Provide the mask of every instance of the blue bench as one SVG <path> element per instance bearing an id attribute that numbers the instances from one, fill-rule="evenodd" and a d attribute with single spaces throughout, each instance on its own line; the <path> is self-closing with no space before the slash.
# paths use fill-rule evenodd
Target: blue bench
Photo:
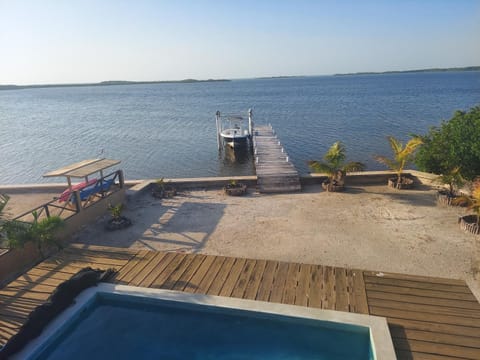
<path id="1" fill-rule="evenodd" d="M 106 180 L 103 180 L 103 182 L 98 181 L 95 185 L 91 186 L 85 188 L 80 191 L 80 197 L 82 201 L 84 201 L 88 199 L 91 195 L 102 192 L 108 191 L 113 183 L 114 183 L 114 179 L 110 179 Z"/>

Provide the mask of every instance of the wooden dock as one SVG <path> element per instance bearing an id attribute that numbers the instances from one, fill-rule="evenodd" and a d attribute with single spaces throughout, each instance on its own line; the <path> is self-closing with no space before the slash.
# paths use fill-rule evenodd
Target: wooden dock
<path id="1" fill-rule="evenodd" d="M 480 305 L 464 281 L 456 280 L 372 272 L 320 265 L 291 263 L 269 260 L 261 260 L 170 252 L 156 252 L 145 250 L 133 250 L 79 244 L 68 247 L 34 267 L 0 290 L 0 345 L 5 344 L 8 339 L 15 334 L 35 307 L 45 302 L 58 285 L 86 266 L 103 269 L 113 267 L 119 271 L 111 282 L 135 286 L 168 289 L 193 293 L 216 295 L 375 315 L 387 318 L 394 345 L 398 359 L 480 359 Z"/>
<path id="2" fill-rule="evenodd" d="M 286 192 L 293 192 L 301 190 L 299 175 L 293 164 L 290 161 L 289 157 L 276 135 L 271 125 L 265 126 L 255 126 L 252 136 L 256 172 L 257 176 L 257 183 L 259 192 L 263 193 Z"/>

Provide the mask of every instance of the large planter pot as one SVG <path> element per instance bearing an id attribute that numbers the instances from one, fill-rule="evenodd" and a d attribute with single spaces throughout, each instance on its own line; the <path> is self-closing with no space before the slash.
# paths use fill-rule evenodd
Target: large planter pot
<path id="1" fill-rule="evenodd" d="M 414 180 L 406 177 L 401 177 L 401 181 L 399 183 L 397 177 L 393 178 L 389 178 L 388 181 L 388 186 L 395 189 L 412 189 L 414 185 Z"/>
<path id="2" fill-rule="evenodd" d="M 161 187 L 156 185 L 155 184 L 152 190 L 152 195 L 156 198 L 162 199 L 163 198 L 170 198 L 174 197 L 177 193 L 175 188 L 173 186 L 169 186 L 169 185 Z"/>
<path id="3" fill-rule="evenodd" d="M 334 182 L 329 181 L 331 180 L 327 180 L 323 182 L 322 183 L 322 189 L 328 192 L 339 192 L 344 190 L 344 188 L 345 188 L 343 184 L 339 184 L 334 181 Z"/>
<path id="4" fill-rule="evenodd" d="M 447 190 L 439 190 L 436 196 L 437 200 L 437 204 L 445 206 L 465 206 L 466 204 L 456 204 L 455 205 L 454 200 L 460 197 L 461 195 L 456 193 L 452 194 Z"/>
<path id="5" fill-rule="evenodd" d="M 113 231 L 123 229 L 128 227 L 132 225 L 132 224 L 131 220 L 123 216 L 121 216 L 117 218 L 113 218 L 108 221 L 105 226 L 108 231 Z"/>
<path id="6" fill-rule="evenodd" d="M 480 234 L 480 226 L 478 223 L 478 219 L 476 215 L 467 215 L 465 216 L 459 217 L 459 223 L 461 228 L 465 231 L 478 235 Z"/>
<path id="7" fill-rule="evenodd" d="M 241 196 L 245 194 L 247 189 L 247 187 L 245 184 L 238 183 L 234 184 L 229 184 L 224 187 L 224 193 L 230 196 Z"/>

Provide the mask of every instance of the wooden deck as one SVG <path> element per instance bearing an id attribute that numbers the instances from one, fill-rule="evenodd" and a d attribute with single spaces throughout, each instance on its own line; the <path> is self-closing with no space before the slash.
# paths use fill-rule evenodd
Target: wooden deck
<path id="1" fill-rule="evenodd" d="M 279 192 L 292 192 L 301 190 L 299 175 L 293 164 L 290 162 L 287 154 L 274 132 L 271 126 L 255 126 L 253 133 L 253 142 L 258 189 L 260 193 Z"/>
<path id="2" fill-rule="evenodd" d="M 33 309 L 44 302 L 58 285 L 85 266 L 105 269 L 113 266 L 119 271 L 111 282 L 136 286 L 170 289 L 187 292 L 225 296 L 376 315 L 387 317 L 398 359 L 480 359 L 480 305 L 463 281 L 392 274 L 380 274 L 364 271 L 317 265 L 168 252 L 139 251 L 83 245 L 72 245 L 61 252 L 39 264 L 0 290 L 0 344 L 4 344 L 19 328 Z"/>

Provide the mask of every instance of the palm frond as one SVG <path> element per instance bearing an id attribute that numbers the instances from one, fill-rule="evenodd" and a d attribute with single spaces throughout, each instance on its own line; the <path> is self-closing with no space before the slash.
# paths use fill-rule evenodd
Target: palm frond
<path id="1" fill-rule="evenodd" d="M 315 161 L 309 161 L 308 164 L 312 171 L 316 173 L 324 173 L 330 176 L 334 174 L 336 169 L 329 164 L 323 162 Z"/>
<path id="2" fill-rule="evenodd" d="M 466 195 L 462 195 L 452 199 L 452 204 L 455 205 L 460 206 L 464 206 L 468 208 L 471 204 L 472 203 L 472 199 L 468 196 Z"/>
<path id="3" fill-rule="evenodd" d="M 331 146 L 324 157 L 324 160 L 329 163 L 333 165 L 333 167 L 337 167 L 344 162 L 346 157 L 345 152 L 346 154 L 346 149 L 344 145 L 339 141 L 337 141 Z"/>
<path id="4" fill-rule="evenodd" d="M 420 138 L 413 138 L 409 140 L 405 146 L 404 149 L 399 152 L 399 156 L 407 158 L 406 157 L 410 155 L 415 151 L 417 147 L 423 144 L 423 140 Z"/>
<path id="5" fill-rule="evenodd" d="M 463 195 L 454 200 L 454 204 L 459 205 L 467 205 L 467 209 L 472 210 L 476 213 L 479 220 L 480 220 L 480 177 L 474 180 L 471 196 Z"/>
<path id="6" fill-rule="evenodd" d="M 360 162 L 349 162 L 349 163 L 342 165 L 344 166 L 340 169 L 344 171 L 344 172 L 348 172 L 363 171 L 365 168 L 366 167 L 364 163 Z"/>
<path id="7" fill-rule="evenodd" d="M 393 153 L 393 158 L 390 159 L 384 156 L 374 156 L 375 160 L 385 165 L 389 168 L 397 173 L 399 177 L 400 177 L 406 164 L 412 160 L 413 153 L 417 147 L 423 143 L 421 138 L 417 137 L 410 139 L 404 147 L 401 142 L 392 136 L 388 136 L 387 138 L 392 149 Z"/>
<path id="8" fill-rule="evenodd" d="M 392 136 L 388 136 L 387 138 L 389 142 L 394 154 L 397 154 L 401 152 L 403 146 L 401 142 L 394 137 Z"/>
<path id="9" fill-rule="evenodd" d="M 398 163 L 394 160 L 388 158 L 384 156 L 382 156 L 376 155 L 378 156 L 374 156 L 374 158 L 376 161 L 381 163 L 385 165 L 390 169 L 394 171 L 397 171 L 398 167 Z"/>

